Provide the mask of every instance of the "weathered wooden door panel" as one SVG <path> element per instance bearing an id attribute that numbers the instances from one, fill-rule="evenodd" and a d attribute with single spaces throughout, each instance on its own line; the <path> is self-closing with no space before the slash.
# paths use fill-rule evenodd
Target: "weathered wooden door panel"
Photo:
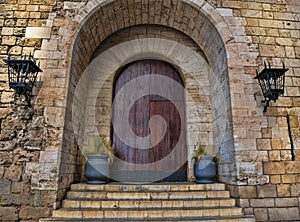
<path id="1" fill-rule="evenodd" d="M 154 60 L 143 60 L 129 64 L 119 75 L 115 83 L 114 94 L 116 95 L 127 82 L 134 81 L 138 77 L 146 76 L 151 77 L 149 83 L 149 94 L 139 97 L 129 109 L 129 124 L 132 131 L 136 136 L 140 137 L 147 138 L 151 148 L 147 149 L 141 149 L 142 144 L 135 141 L 134 146 L 130 146 L 124 142 L 120 137 L 125 136 L 113 134 L 113 141 L 116 157 L 125 162 L 130 164 L 126 165 L 122 164 L 118 167 L 117 163 L 113 168 L 114 171 L 122 172 L 130 180 L 130 175 L 139 177 L 139 173 L 149 176 L 163 172 L 173 172 L 179 169 L 174 175 L 167 178 L 167 180 L 186 181 L 186 160 L 187 156 L 186 152 L 185 135 L 185 122 L 184 111 L 184 94 L 183 87 L 179 87 L 177 84 L 184 85 L 178 73 L 172 66 L 165 62 Z M 117 104 L 114 108 L 121 112 L 131 105 L 124 102 L 120 108 Z M 156 75 L 167 77 L 165 82 L 155 76 Z M 137 80 L 135 87 L 144 87 Z M 173 98 L 172 95 L 176 95 L 176 101 L 171 101 L 167 98 Z M 174 149 L 179 146 L 182 148 L 175 152 Z M 167 80 L 171 80 L 167 85 Z M 179 139 L 181 135 L 183 139 Z M 175 175 L 179 173 L 181 176 Z"/>

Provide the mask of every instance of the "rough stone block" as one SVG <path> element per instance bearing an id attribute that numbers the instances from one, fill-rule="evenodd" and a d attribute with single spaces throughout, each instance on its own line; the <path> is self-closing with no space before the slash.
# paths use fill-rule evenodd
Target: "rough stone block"
<path id="1" fill-rule="evenodd" d="M 280 161 L 281 160 L 280 151 L 278 150 L 273 150 L 269 151 L 269 160 L 272 161 Z"/>
<path id="2" fill-rule="evenodd" d="M 18 211 L 17 207 L 0 207 L 0 217 L 2 221 L 17 221 L 19 219 L 18 215 Z"/>
<path id="3" fill-rule="evenodd" d="M 41 191 L 41 193 L 40 202 L 41 206 L 48 206 L 54 203 L 56 199 L 57 195 L 57 191 L 53 191 L 43 190 L 45 191 Z"/>
<path id="4" fill-rule="evenodd" d="M 57 42 L 55 41 L 43 41 L 43 43 L 41 47 L 42 50 L 57 50 Z M 48 61 L 51 62 L 58 62 L 56 61 Z"/>
<path id="5" fill-rule="evenodd" d="M 50 38 L 51 34 L 51 28 L 47 27 L 26 27 L 26 31 L 25 36 L 27 38 Z"/>
<path id="6" fill-rule="evenodd" d="M 249 200 L 250 199 L 239 199 L 238 202 L 239 202 L 238 205 L 243 208 L 248 207 L 250 207 Z"/>
<path id="7" fill-rule="evenodd" d="M 253 215 L 254 213 L 254 209 L 252 208 L 244 208 L 244 214 L 247 215 Z"/>
<path id="8" fill-rule="evenodd" d="M 1 102 L 4 103 L 10 103 L 14 101 L 14 93 L 10 92 L 8 92 L 4 91 L 3 93 L 2 91 L 1 98 Z"/>
<path id="9" fill-rule="evenodd" d="M 0 180 L 0 194 L 10 194 L 11 190 L 11 181 L 9 180 Z"/>
<path id="10" fill-rule="evenodd" d="M 53 163 L 54 166 L 56 162 L 57 164 L 58 155 L 60 155 L 56 152 L 52 151 L 42 151 L 40 154 L 40 162 L 43 163 Z"/>
<path id="11" fill-rule="evenodd" d="M 291 174 L 296 174 L 298 173 L 299 175 L 300 171 L 300 161 L 288 161 L 290 162 L 286 162 L 286 173 Z"/>
<path id="12" fill-rule="evenodd" d="M 39 47 L 41 44 L 41 39 L 25 39 L 25 46 L 30 47 Z"/>
<path id="13" fill-rule="evenodd" d="M 15 11 L 14 14 L 15 17 L 18 18 L 28 18 L 29 14 L 29 12 L 25 11 Z"/>
<path id="14" fill-rule="evenodd" d="M 300 161 L 300 150 L 294 150 L 295 159 L 296 161 Z M 300 141 L 299 142 L 300 144 Z"/>
<path id="15" fill-rule="evenodd" d="M 256 186 L 240 186 L 242 187 L 238 187 L 239 191 L 239 194 L 240 198 L 256 198 L 257 196 Z"/>
<path id="16" fill-rule="evenodd" d="M 22 166 L 16 165 L 11 165 L 11 166 L 5 169 L 5 178 L 9 179 L 13 181 L 20 181 L 22 174 L 22 168 L 23 170 Z"/>
<path id="17" fill-rule="evenodd" d="M 273 175 L 276 174 L 285 174 L 285 167 L 283 162 L 266 162 L 268 163 L 263 163 L 263 165 L 264 173 L 267 174 Z"/>
<path id="18" fill-rule="evenodd" d="M 299 94 L 299 88 L 297 87 L 286 87 L 286 95 L 291 96 L 293 96 Z"/>
<path id="19" fill-rule="evenodd" d="M 223 5 L 224 6 L 232 8 L 237 8 L 241 9 L 242 8 L 246 8 L 246 9 L 248 8 L 248 4 L 247 3 L 249 2 L 240 1 L 236 1 L 234 2 L 230 0 L 224 0 L 222 1 Z"/>
<path id="20" fill-rule="evenodd" d="M 277 185 L 277 191 L 278 197 L 290 197 L 291 195 L 291 189 L 290 185 Z"/>
<path id="21" fill-rule="evenodd" d="M 293 207 L 298 206 L 298 198 L 275 198 L 275 206 L 278 207 Z"/>
<path id="22" fill-rule="evenodd" d="M 282 183 L 286 183 L 284 184 L 291 183 L 296 183 L 297 177 L 297 175 L 282 175 L 281 177 Z"/>
<path id="23" fill-rule="evenodd" d="M 19 216 L 21 220 L 22 219 L 28 220 L 31 219 L 38 219 L 42 217 L 46 217 L 50 216 L 50 209 L 45 207 L 38 207 L 22 206 L 20 210 Z"/>
<path id="24" fill-rule="evenodd" d="M 279 36 L 279 33 L 278 29 L 270 28 L 271 29 L 267 29 L 267 35 L 270 36 L 276 37 Z"/>
<path id="25" fill-rule="evenodd" d="M 288 38 L 276 38 L 276 42 L 278 45 L 291 46 L 292 46 L 294 42 L 293 41 L 292 39 Z"/>
<path id="26" fill-rule="evenodd" d="M 249 27 L 252 26 L 258 26 L 259 25 L 258 20 L 257 18 L 247 18 L 246 20 Z"/>
<path id="27" fill-rule="evenodd" d="M 13 35 L 14 29 L 10 27 L 3 27 L 1 34 L 4 35 Z"/>
<path id="28" fill-rule="evenodd" d="M 271 150 L 271 143 L 269 139 L 256 139 L 257 146 L 257 150 Z"/>
<path id="29" fill-rule="evenodd" d="M 9 50 L 9 53 L 12 55 L 20 55 L 22 52 L 22 47 L 18 46 L 15 46 L 13 47 Z"/>
<path id="30" fill-rule="evenodd" d="M 280 153 L 280 160 L 285 161 L 290 161 L 292 158 L 291 154 L 291 150 L 281 150 Z M 288 173 L 287 169 L 286 172 L 287 173 Z"/>
<path id="31" fill-rule="evenodd" d="M 268 12 L 264 11 L 263 14 L 263 18 L 268 19 L 273 19 L 273 16 L 274 18 L 273 12 Z"/>
<path id="32" fill-rule="evenodd" d="M 254 213 L 256 221 L 268 221 L 268 212 L 267 210 L 269 209 L 265 208 L 255 208 L 254 211 Z"/>
<path id="33" fill-rule="evenodd" d="M 260 47 L 261 51 L 261 55 L 264 56 L 273 56 L 275 55 L 279 57 L 285 57 L 285 48 L 282 46 L 269 45 L 265 45 L 261 44 Z"/>
<path id="34" fill-rule="evenodd" d="M 3 119 L 7 117 L 9 115 L 13 113 L 11 112 L 13 112 L 11 108 L 1 108 L 0 111 L 0 118 Z"/>
<path id="35" fill-rule="evenodd" d="M 265 36 L 266 34 L 266 30 L 265 28 L 257 27 L 246 27 L 246 32 L 248 35 L 259 36 Z"/>
<path id="36" fill-rule="evenodd" d="M 276 189 L 276 185 L 272 185 L 266 184 L 268 185 L 258 186 L 257 189 L 258 197 L 262 198 L 271 197 L 276 197 L 277 195 Z"/>
<path id="37" fill-rule="evenodd" d="M 10 163 L 11 161 L 11 154 L 8 152 L 0 152 L 0 165 L 4 165 L 6 163 Z"/>
<path id="38" fill-rule="evenodd" d="M 262 199 L 251 199 L 250 202 L 250 206 L 253 207 L 274 207 L 275 203 L 274 202 L 274 198 L 264 198 Z"/>
<path id="39" fill-rule="evenodd" d="M 261 19 L 259 20 L 259 24 L 261 27 L 276 28 L 283 28 L 283 22 L 281 21 L 266 19 Z"/>
<path id="40" fill-rule="evenodd" d="M 31 194 L 10 194 L 8 195 L 2 195 L 1 200 L 1 204 L 6 205 L 4 206 L 15 205 L 13 206 L 20 205 L 31 205 L 33 202 L 33 195 Z"/>
<path id="41" fill-rule="evenodd" d="M 293 221 L 298 220 L 300 219 L 299 215 L 299 208 L 270 208 L 269 210 L 268 208 L 269 216 L 269 220 L 272 221 L 288 221 L 292 220 Z"/>
<path id="42" fill-rule="evenodd" d="M 41 16 L 41 12 L 30 12 L 29 14 L 29 18 L 40 18 Z M 50 38 L 49 36 L 48 38 Z"/>
<path id="43" fill-rule="evenodd" d="M 298 196 L 299 198 L 300 194 L 300 184 L 298 183 L 296 184 L 292 184 L 291 187 L 291 196 L 297 197 Z"/>
<path id="44" fill-rule="evenodd" d="M 293 99 L 293 105 L 296 106 L 300 106 L 300 98 L 296 97 L 294 98 Z M 300 49 L 299 51 L 299 57 L 300 55 Z M 300 48 L 300 47 L 299 46 L 299 48 Z"/>
<path id="45" fill-rule="evenodd" d="M 287 126 L 285 127 L 273 127 L 272 133 L 272 137 L 275 138 L 288 138 L 288 130 Z M 277 120 L 278 122 L 278 119 Z"/>
<path id="46" fill-rule="evenodd" d="M 292 58 L 296 57 L 295 56 L 295 51 L 294 47 L 285 47 L 285 49 L 287 57 Z"/>
<path id="47" fill-rule="evenodd" d="M 45 117 L 45 121 L 47 124 L 48 125 L 55 127 L 59 127 L 63 121 L 64 116 L 63 113 L 63 109 L 61 108 L 47 107 L 46 106 L 44 115 Z"/>
<path id="48" fill-rule="evenodd" d="M 262 138 L 267 139 L 273 138 L 272 137 L 272 128 L 262 128 L 261 130 L 262 134 Z"/>
<path id="49" fill-rule="evenodd" d="M 276 105 L 279 106 L 285 107 L 289 107 L 293 106 L 293 101 L 292 97 L 286 97 L 286 99 L 284 99 L 281 97 L 280 96 L 276 102 Z M 296 66 L 298 65 L 292 63 L 295 62 L 297 63 L 298 60 L 293 60 L 291 59 L 286 61 L 291 61 L 291 64 L 286 63 L 286 65 L 291 66 Z"/>
<path id="50" fill-rule="evenodd" d="M 258 10 L 250 10 L 248 9 L 250 8 L 241 10 L 241 13 L 243 17 L 258 18 L 262 18 L 262 11 Z"/>
<path id="51" fill-rule="evenodd" d="M 34 58 L 41 59 L 48 59 L 52 58 L 53 53 L 51 51 L 37 50 L 36 50 L 34 54 Z"/>
<path id="52" fill-rule="evenodd" d="M 22 192 L 23 188 L 23 182 L 13 182 L 12 185 L 12 190 L 11 188 L 12 193 L 16 194 L 20 193 L 19 194 Z"/>
<path id="53" fill-rule="evenodd" d="M 285 38 L 290 38 L 291 37 L 291 33 L 290 30 L 282 29 L 283 30 L 279 30 L 280 36 L 280 37 Z"/>

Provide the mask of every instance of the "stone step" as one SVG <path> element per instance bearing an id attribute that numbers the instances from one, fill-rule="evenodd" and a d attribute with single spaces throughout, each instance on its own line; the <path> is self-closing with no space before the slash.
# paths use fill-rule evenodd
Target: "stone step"
<path id="1" fill-rule="evenodd" d="M 71 191 L 159 191 L 163 192 L 172 191 L 200 191 L 221 190 L 225 190 L 225 184 L 217 183 L 211 184 L 207 184 L 185 183 L 161 183 L 153 184 L 137 185 L 127 184 L 111 183 L 103 185 L 93 185 L 84 183 L 80 183 L 78 184 L 72 184 L 71 187 Z"/>
<path id="2" fill-rule="evenodd" d="M 226 199 L 213 199 L 191 200 L 143 200 L 145 201 L 139 200 L 135 200 L 131 201 L 125 200 L 114 200 L 116 201 L 106 200 L 101 201 L 97 200 L 72 200 L 68 199 L 63 201 L 62 208 L 72 208 L 85 209 L 89 208 L 98 209 L 113 209 L 111 208 L 118 209 L 127 208 L 136 209 L 153 208 L 157 209 L 166 208 L 186 208 L 197 207 L 201 208 L 206 207 L 235 207 L 235 200 L 230 198 Z"/>
<path id="3" fill-rule="evenodd" d="M 98 210 L 80 209 L 82 210 L 74 209 L 62 209 L 53 211 L 53 218 L 63 218 L 86 219 L 95 219 L 99 218 L 108 219 L 120 219 L 125 220 L 129 219 L 142 220 L 146 218 L 150 218 L 155 220 L 167 218 L 176 218 L 178 219 L 186 217 L 215 217 L 238 216 L 243 216 L 242 209 L 236 207 L 224 208 L 218 207 L 220 208 L 215 208 L 201 209 L 197 208 L 185 209 L 174 209 L 168 208 L 159 210 L 155 209 L 144 209 L 143 211 L 139 210 L 130 209 L 106 210 Z"/>
<path id="4" fill-rule="evenodd" d="M 255 220 L 253 216 L 229 216 L 227 217 L 195 217 L 175 218 L 176 217 L 163 218 L 164 222 L 179 222 L 183 221 L 194 222 L 206 222 L 204 221 L 211 222 L 255 222 Z M 46 219 L 43 218 L 38 221 L 43 222 L 51 221 L 56 222 L 72 222 L 83 221 L 82 219 L 78 219 L 70 218 L 72 219 L 62 218 L 49 218 L 51 219 L 46 218 Z M 123 221 L 125 220 L 131 222 L 145 222 L 143 221 L 152 222 L 161 222 L 163 220 L 162 219 L 143 218 L 142 220 L 136 218 L 132 219 L 126 218 L 128 219 L 120 220 L 117 221 Z M 98 221 L 105 222 L 114 222 L 117 220 L 115 219 L 98 219 L 98 217 L 95 221 L 95 219 L 84 219 L 84 221 L 91 222 L 100 222 Z"/>
<path id="5" fill-rule="evenodd" d="M 134 191 L 124 192 L 115 192 L 113 191 L 109 192 L 103 191 L 105 192 L 87 191 L 71 191 L 67 193 L 67 199 L 71 199 L 94 200 L 175 200 L 194 199 L 219 198 L 229 198 L 230 196 L 229 191 L 223 190 L 218 191 L 191 191 L 187 192 L 181 191 L 171 191 L 167 192 L 155 191 L 144 191 L 138 192 Z"/>
<path id="6" fill-rule="evenodd" d="M 164 183 L 145 185 L 135 185 L 111 183 L 104 185 L 91 185 L 80 183 L 71 186 L 71 190 L 67 193 L 66 198 L 62 203 L 62 209 L 54 210 L 52 218 L 39 220 L 42 221 L 111 221 L 130 221 L 134 222 L 143 221 L 196 221 L 224 221 L 255 222 L 254 217 L 244 216 L 242 208 L 236 207 L 236 203 L 234 199 L 230 197 L 230 193 L 225 188 L 225 184 L 206 184 L 184 183 L 172 183 L 164 184 Z"/>

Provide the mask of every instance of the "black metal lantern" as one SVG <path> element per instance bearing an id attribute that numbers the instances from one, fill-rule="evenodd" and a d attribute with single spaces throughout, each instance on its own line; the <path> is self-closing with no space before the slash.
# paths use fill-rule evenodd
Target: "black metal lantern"
<path id="1" fill-rule="evenodd" d="M 7 60 L 3 60 L 8 64 L 8 71 L 9 87 L 14 89 L 17 94 L 21 95 L 25 95 L 26 100 L 30 106 L 30 98 L 33 86 L 35 85 L 38 73 L 43 71 L 39 68 L 39 64 L 37 64 L 32 60 L 33 58 L 30 53 L 27 59 L 26 54 L 23 58 L 19 59 L 11 59 L 9 54 Z"/>
<path id="2" fill-rule="evenodd" d="M 290 69 L 286 69 L 284 63 L 283 64 L 283 68 L 271 68 L 271 66 L 267 67 L 267 65 L 265 61 L 264 63 L 265 67 L 259 74 L 258 71 L 257 71 L 255 79 L 258 79 L 261 88 L 263 93 L 264 98 L 266 99 L 262 101 L 264 106 L 264 113 L 272 99 L 275 103 L 278 98 L 279 95 L 283 95 L 284 93 L 285 79 L 285 73 Z"/>

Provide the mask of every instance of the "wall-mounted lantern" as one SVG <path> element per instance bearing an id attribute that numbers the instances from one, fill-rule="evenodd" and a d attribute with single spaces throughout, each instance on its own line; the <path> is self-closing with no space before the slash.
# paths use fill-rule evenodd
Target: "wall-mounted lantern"
<path id="1" fill-rule="evenodd" d="M 30 53 L 29 56 L 24 55 L 21 59 L 11 59 L 9 54 L 7 60 L 3 60 L 8 64 L 8 73 L 9 87 L 14 89 L 16 93 L 20 95 L 24 95 L 29 106 L 30 106 L 30 98 L 32 91 L 33 86 L 35 85 L 38 73 L 43 71 L 39 68 L 39 64 L 36 64 L 33 60 L 33 55 L 32 57 Z"/>
<path id="2" fill-rule="evenodd" d="M 271 66 L 267 67 L 267 65 L 265 61 L 264 63 L 265 67 L 264 68 L 259 74 L 257 70 L 255 79 L 258 79 L 265 100 L 262 101 L 264 108 L 264 112 L 266 111 L 268 106 L 270 102 L 272 99 L 275 103 L 278 98 L 279 95 L 283 95 L 284 93 L 285 79 L 285 73 L 290 69 L 286 69 L 284 63 L 283 64 L 283 68 L 271 68 Z"/>

